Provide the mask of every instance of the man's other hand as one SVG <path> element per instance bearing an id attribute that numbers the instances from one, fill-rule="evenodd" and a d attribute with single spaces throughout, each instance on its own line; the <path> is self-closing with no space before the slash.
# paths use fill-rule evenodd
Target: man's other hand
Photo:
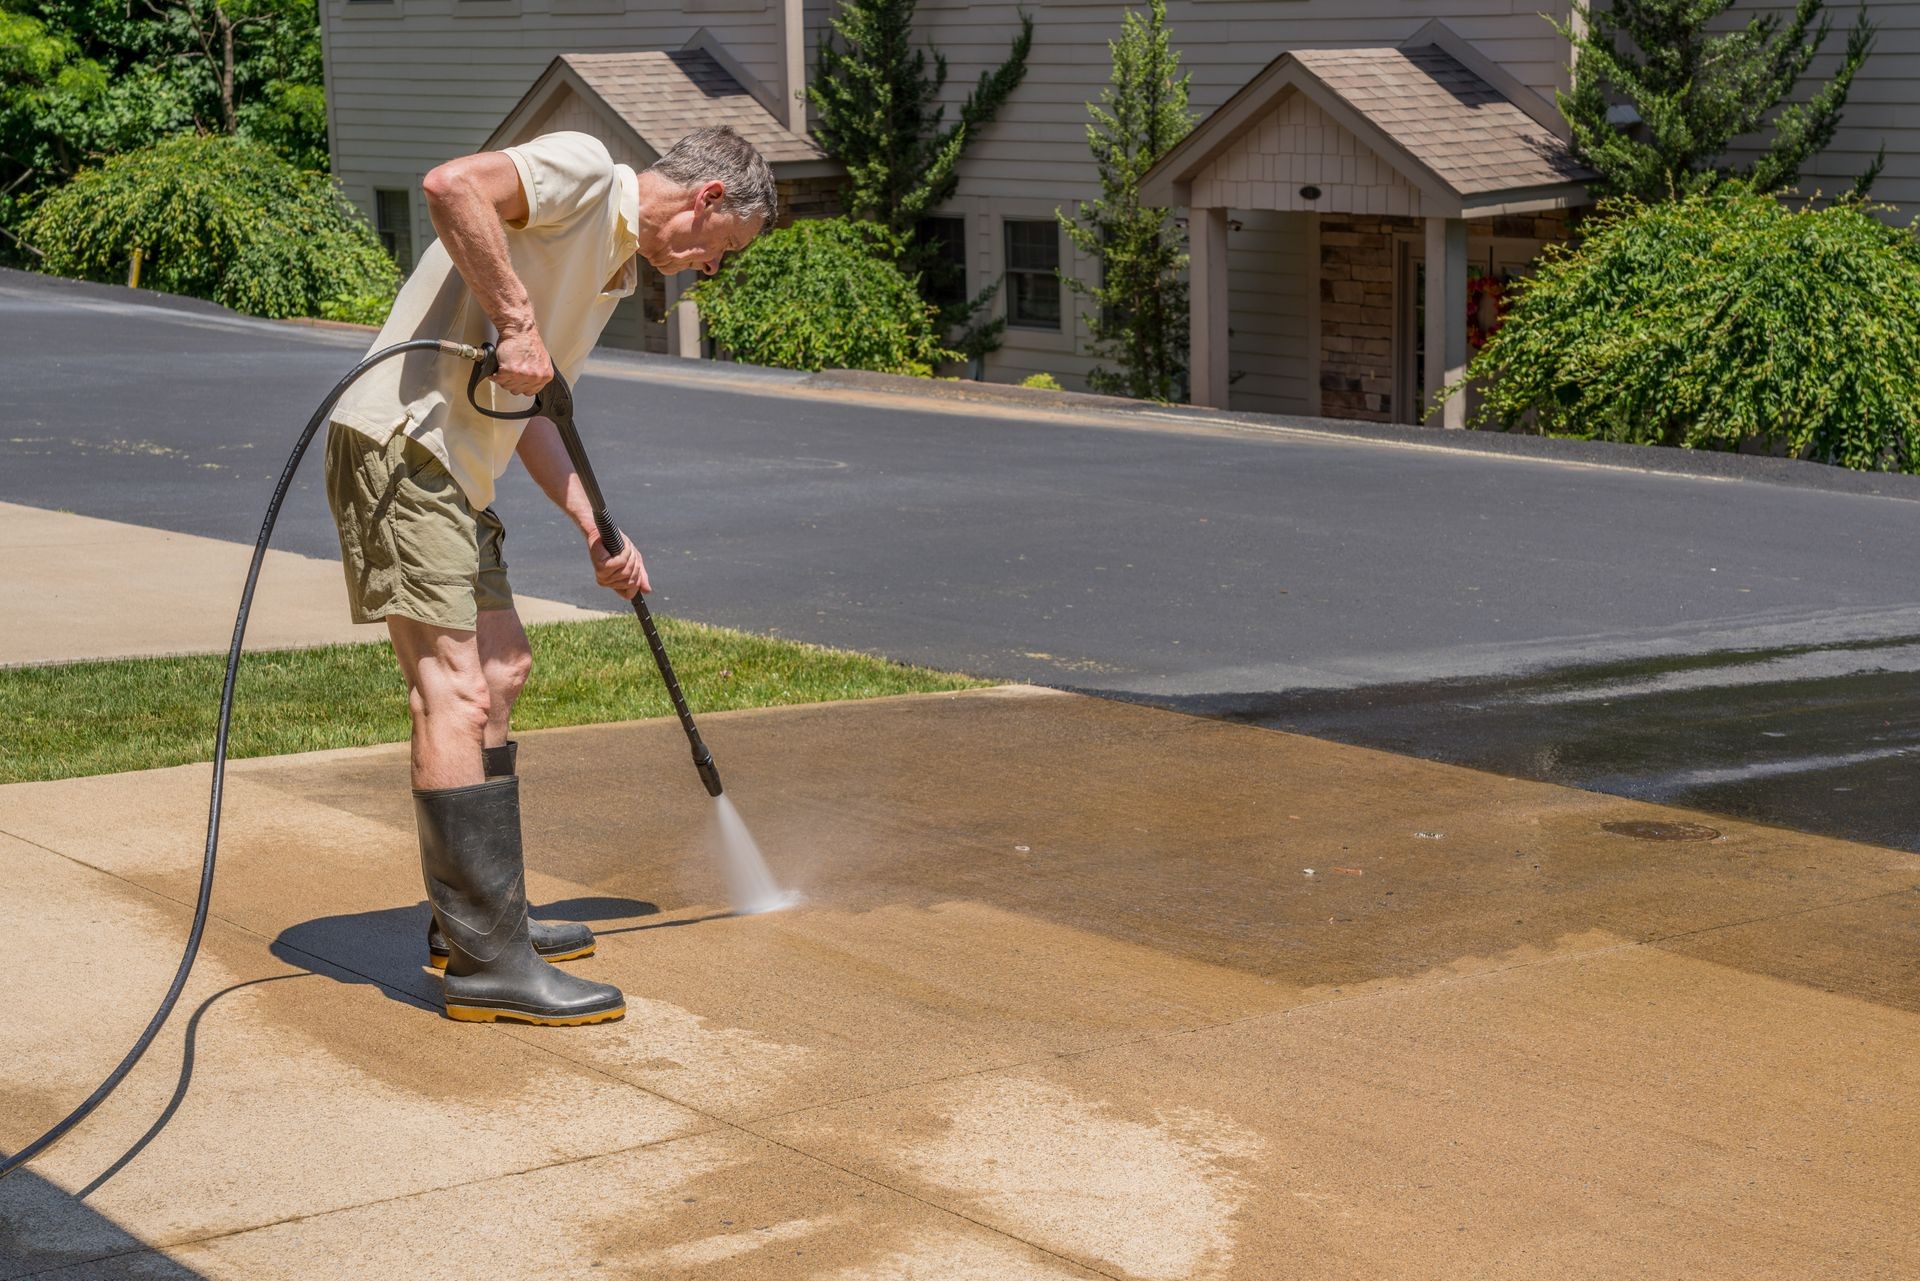
<path id="1" fill-rule="evenodd" d="M 499 367 L 490 380 L 505 390 L 517 395 L 533 396 L 552 379 L 554 372 L 552 361 L 537 328 L 529 328 L 500 336 L 495 349 Z"/>
<path id="2" fill-rule="evenodd" d="M 625 599 L 631 600 L 636 593 L 651 592 L 651 587 L 642 558 L 631 540 L 622 535 L 624 546 L 617 556 L 608 556 L 602 539 L 596 531 L 590 539 L 589 546 L 597 582 L 613 591 Z"/>

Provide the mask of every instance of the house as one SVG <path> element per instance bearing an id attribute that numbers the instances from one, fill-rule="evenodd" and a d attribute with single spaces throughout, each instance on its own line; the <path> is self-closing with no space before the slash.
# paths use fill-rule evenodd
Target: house
<path id="1" fill-rule="evenodd" d="M 1581 171 L 1561 151 L 1553 93 L 1567 86 L 1569 51 L 1548 20 L 1570 18 L 1568 0 L 1168 0 L 1169 17 L 1200 125 L 1150 176 L 1151 191 L 1188 219 L 1194 258 L 1194 400 L 1219 407 L 1417 422 L 1426 392 L 1461 369 L 1500 288 L 1568 230 L 1586 200 Z M 757 132 L 795 213 L 827 208 L 835 168 L 807 133 L 804 84 L 832 11 L 832 0 L 321 0 L 334 171 L 403 263 L 432 233 L 417 193 L 423 173 L 444 158 L 562 126 L 593 130 L 628 163 L 643 163 L 680 132 L 721 119 Z M 996 280 L 1007 329 L 983 376 L 1009 382 L 1043 370 L 1078 387 L 1092 366 L 1084 315 L 1053 273 L 1093 276 L 1053 218 L 1098 190 L 1085 142 L 1086 106 L 1104 87 L 1123 4 L 1026 4 L 1036 23 L 1027 80 L 967 152 L 942 231 L 976 290 Z M 1881 42 L 1856 81 L 1841 133 L 1802 178 L 1805 188 L 1841 189 L 1887 145 L 1878 198 L 1920 211 L 1919 6 L 1907 0 L 1866 0 Z M 1022 5 L 921 0 L 915 31 L 949 57 L 951 103 L 1004 56 Z M 689 314 L 654 276 L 608 330 L 610 343 L 697 355 Z"/>

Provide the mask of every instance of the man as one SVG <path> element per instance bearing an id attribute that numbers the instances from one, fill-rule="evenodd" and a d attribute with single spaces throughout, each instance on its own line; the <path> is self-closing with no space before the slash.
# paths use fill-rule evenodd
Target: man
<path id="1" fill-rule="evenodd" d="M 553 423 L 489 420 L 467 403 L 468 364 L 433 352 L 417 352 L 376 367 L 339 402 L 328 439 L 327 481 L 356 623 L 384 620 L 410 695 L 412 783 L 423 870 L 430 904 L 429 955 L 444 968 L 445 1013 L 461 1020 L 580 1024 L 619 1018 L 626 1007 L 619 989 L 566 974 L 547 962 L 589 955 L 595 942 L 585 925 L 528 920 L 511 711 L 533 662 L 505 574 L 502 524 L 491 508 L 495 482 L 515 456 L 582 533 L 597 581 L 625 598 L 651 589 L 642 559 L 629 539 L 619 556 L 608 556 Z M 496 343 L 500 369 L 481 395 L 495 410 L 520 409 L 554 374 L 575 380 L 617 302 L 634 292 L 640 257 L 664 273 L 717 270 L 725 254 L 743 248 L 775 220 L 776 192 L 770 169 L 752 146 L 727 127 L 687 135 L 644 173 L 613 163 L 604 145 L 583 133 L 552 133 L 521 146 L 455 159 L 428 173 L 422 187 L 438 236 L 399 295 L 374 348 L 421 336 Z"/>

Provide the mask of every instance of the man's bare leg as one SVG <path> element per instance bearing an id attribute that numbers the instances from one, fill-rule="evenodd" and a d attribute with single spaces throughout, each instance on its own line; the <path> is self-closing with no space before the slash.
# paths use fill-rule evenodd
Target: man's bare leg
<path id="1" fill-rule="evenodd" d="M 510 720 L 514 706 L 531 670 L 532 655 L 528 639 L 516 610 L 512 608 L 479 612 L 476 634 L 482 670 L 489 697 L 489 713 L 484 735 L 484 747 L 502 747 L 510 738 Z"/>
<path id="2" fill-rule="evenodd" d="M 417 789 L 441 789 L 467 786 L 483 782 L 482 748 L 491 721 L 491 699 L 475 631 L 443 628 L 392 614 L 387 620 L 390 637 L 408 688 L 412 730 L 412 786 Z"/>
<path id="3" fill-rule="evenodd" d="M 626 1006 L 618 988 L 562 974 L 546 961 L 591 954 L 592 933 L 574 922 L 550 926 L 527 919 L 517 777 L 484 780 L 483 745 L 504 743 L 513 699 L 526 676 L 525 633 L 510 610 L 482 613 L 475 630 L 454 630 L 389 615 L 389 634 L 407 682 L 412 723 L 412 774 L 423 871 L 435 915 L 428 946 L 444 969 L 445 1009 L 454 1020 L 491 1021 L 500 1018 L 547 1024 L 591 1023 L 621 1016 Z M 489 672 L 501 683 L 497 723 Z"/>

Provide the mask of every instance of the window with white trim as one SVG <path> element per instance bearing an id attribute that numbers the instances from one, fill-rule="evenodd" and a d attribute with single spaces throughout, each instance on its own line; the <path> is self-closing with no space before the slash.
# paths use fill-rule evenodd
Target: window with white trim
<path id="1" fill-rule="evenodd" d="M 1008 327 L 1056 331 L 1061 330 L 1060 241 L 1059 225 L 1053 219 L 1029 220 L 1005 218 L 1004 222 Z"/>
<path id="2" fill-rule="evenodd" d="M 409 272 L 413 264 L 411 211 L 411 192 L 405 189 L 375 189 L 375 227 L 381 243 L 403 273 Z"/>

